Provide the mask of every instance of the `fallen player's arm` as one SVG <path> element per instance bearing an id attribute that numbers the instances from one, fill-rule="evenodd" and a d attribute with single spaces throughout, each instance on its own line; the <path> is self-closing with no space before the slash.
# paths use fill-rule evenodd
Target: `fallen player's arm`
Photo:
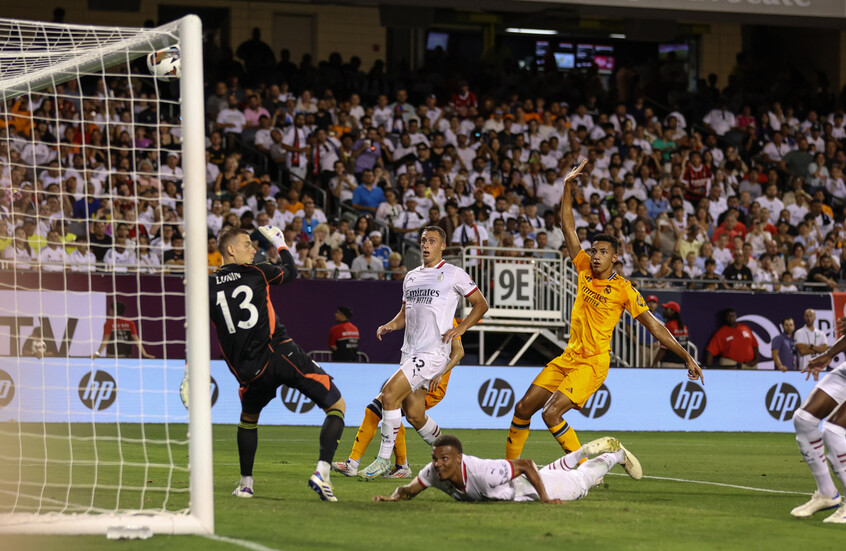
<path id="1" fill-rule="evenodd" d="M 388 323 L 380 326 L 377 330 L 377 336 L 378 340 L 382 341 L 382 336 L 393 331 L 405 328 L 405 303 L 403 302 L 401 309 L 395 317 Z"/>
<path id="2" fill-rule="evenodd" d="M 524 459 L 519 459 L 515 460 L 510 460 L 513 470 L 514 478 L 524 474 L 528 480 L 536 490 L 542 503 L 551 503 L 555 504 L 564 503 L 562 500 L 558 499 L 553 500 L 549 498 L 539 472 L 536 465 L 532 460 Z"/>
<path id="3" fill-rule="evenodd" d="M 408 485 L 397 487 L 391 495 L 392 496 L 374 496 L 372 501 L 400 501 L 409 500 L 413 498 L 421 492 L 426 489 L 415 477 Z"/>
<path id="4" fill-rule="evenodd" d="M 654 317 L 650 311 L 646 310 L 635 319 L 648 329 L 652 335 L 665 347 L 680 357 L 684 359 L 688 369 L 688 375 L 689 379 L 694 380 L 699 379 L 704 385 L 704 378 L 701 368 L 688 352 L 685 348 L 683 348 L 664 325 Z"/>

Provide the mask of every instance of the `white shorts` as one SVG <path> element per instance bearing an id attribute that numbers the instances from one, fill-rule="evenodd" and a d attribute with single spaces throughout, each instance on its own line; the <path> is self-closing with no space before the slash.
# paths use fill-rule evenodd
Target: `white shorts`
<path id="1" fill-rule="evenodd" d="M 406 377 L 410 385 L 413 392 L 426 385 L 433 379 L 442 373 L 448 362 L 448 358 L 436 354 L 426 353 L 410 355 L 403 354 L 400 369 Z"/>
<path id="2" fill-rule="evenodd" d="M 846 401 L 846 361 L 835 368 L 830 372 L 826 373 L 815 386 L 815 389 L 821 390 L 833 399 L 839 404 Z"/>
<path id="3" fill-rule="evenodd" d="M 549 498 L 570 501 L 578 500 L 586 496 L 596 481 L 594 474 L 591 470 L 582 471 L 578 469 L 568 470 L 553 470 L 547 466 L 538 470 Z M 525 476 L 519 476 L 511 481 L 515 491 L 514 501 L 539 501 L 538 493 Z"/>

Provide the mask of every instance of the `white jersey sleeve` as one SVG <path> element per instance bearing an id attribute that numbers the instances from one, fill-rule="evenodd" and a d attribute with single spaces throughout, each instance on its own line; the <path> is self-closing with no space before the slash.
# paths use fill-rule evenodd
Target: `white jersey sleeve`
<path id="1" fill-rule="evenodd" d="M 453 284 L 453 289 L 462 296 L 466 298 L 479 288 L 466 271 L 460 268 L 457 268 Z"/>

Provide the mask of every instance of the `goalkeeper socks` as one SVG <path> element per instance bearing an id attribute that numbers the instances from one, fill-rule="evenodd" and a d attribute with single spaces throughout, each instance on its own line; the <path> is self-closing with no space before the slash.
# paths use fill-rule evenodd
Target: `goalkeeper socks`
<path id="1" fill-rule="evenodd" d="M 432 418 L 427 416 L 427 420 L 423 427 L 417 430 L 420 435 L 427 444 L 431 446 L 439 435 L 440 436 L 441 432 L 437 424 Z"/>
<path id="2" fill-rule="evenodd" d="M 381 442 L 378 457 L 384 459 L 390 459 L 396 439 L 396 436 L 401 425 L 401 409 L 395 409 L 393 410 L 383 410 L 383 417 L 381 427 Z"/>
<path id="3" fill-rule="evenodd" d="M 257 448 L 257 423 L 253 423 L 242 421 L 238 424 L 237 438 L 237 442 L 239 454 L 240 468 L 242 477 L 251 477 L 253 473 L 254 460 Z"/>
<path id="4" fill-rule="evenodd" d="M 826 421 L 823 425 L 822 433 L 827 453 L 828 460 L 833 470 L 838 478 L 846 490 L 846 428 L 840 426 Z"/>
<path id="5" fill-rule="evenodd" d="M 822 435 L 819 430 L 821 420 L 802 409 L 798 409 L 793 416 L 794 427 L 796 431 L 796 439 L 803 458 L 808 465 L 816 481 L 819 493 L 827 497 L 833 497 L 838 493 L 829 472 L 825 457 L 825 448 Z"/>
<path id="6" fill-rule="evenodd" d="M 375 400 L 367 406 L 364 417 L 356 435 L 352 450 L 349 457 L 352 460 L 359 462 L 377 431 L 382 415 L 382 405 L 379 400 Z"/>
<path id="7" fill-rule="evenodd" d="M 407 447 L 405 437 L 405 427 L 400 424 L 397 435 L 394 447 L 394 451 L 396 458 L 396 465 L 405 465 L 407 462 Z"/>
<path id="8" fill-rule="evenodd" d="M 334 409 L 330 409 L 326 414 L 321 430 L 319 438 L 320 447 L 319 456 L 319 462 L 326 462 L 326 469 L 332 461 L 344 429 L 344 414 L 340 410 Z"/>
<path id="9" fill-rule="evenodd" d="M 506 459 L 518 459 L 522 452 L 522 450 L 529 435 L 530 420 L 525 420 L 520 418 L 515 415 L 512 420 L 506 444 Z"/>
<path id="10" fill-rule="evenodd" d="M 577 451 L 581 446 L 575 431 L 563 418 L 560 423 L 552 427 L 548 427 L 553 436 L 565 452 Z"/>

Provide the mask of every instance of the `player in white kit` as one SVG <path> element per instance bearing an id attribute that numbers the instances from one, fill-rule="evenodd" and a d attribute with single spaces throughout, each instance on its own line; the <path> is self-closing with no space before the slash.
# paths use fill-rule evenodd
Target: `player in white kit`
<path id="1" fill-rule="evenodd" d="M 403 301 L 401 309 L 394 319 L 378 328 L 377 339 L 393 331 L 405 328 L 400 369 L 382 387 L 381 445 L 376 460 L 358 475 L 368 480 L 378 477 L 392 468 L 390 459 L 404 410 L 408 421 L 430 446 L 440 434 L 439 426 L 425 414 L 425 396 L 429 390 L 437 387 L 445 371 L 449 358 L 452 340 L 458 337 L 480 320 L 488 308 L 487 302 L 470 277 L 463 269 L 445 262 L 441 257 L 447 245 L 445 232 L 437 226 L 427 226 L 421 233 L 420 241 L 423 265 L 407 273 L 403 282 Z M 470 314 L 453 329 L 452 322 L 457 306 L 462 298 L 466 298 L 472 306 Z"/>
<path id="2" fill-rule="evenodd" d="M 586 444 L 541 469 L 528 459 L 504 460 L 483 459 L 464 454 L 460 440 L 453 435 L 442 435 L 433 443 L 432 462 L 422 469 L 416 478 L 408 484 L 397 488 L 391 496 L 375 496 L 373 501 L 398 501 L 411 499 L 427 488 L 432 487 L 439 489 L 459 501 L 540 501 L 544 503 L 561 503 L 583 498 L 594 485 L 615 465 L 620 464 L 633 479 L 642 478 L 642 470 L 638 460 L 613 437 L 604 437 Z M 580 465 L 580 460 L 595 456 Z"/>
<path id="3" fill-rule="evenodd" d="M 846 491 L 846 361 L 825 375 L 818 381 L 810 395 L 793 416 L 796 437 L 802 457 L 808 465 L 817 484 L 817 489 L 809 501 L 793 509 L 790 514 L 798 518 L 808 518 L 818 511 L 837 508 L 824 522 L 846 524 L 846 508 L 830 474 L 826 458 Z M 830 349 L 809 361 L 802 371 L 818 380 L 819 374 L 837 354 L 846 351 L 846 317 L 839 319 L 837 323 L 838 332 L 842 335 Z M 820 432 L 820 423 L 823 418 L 822 427 Z"/>

